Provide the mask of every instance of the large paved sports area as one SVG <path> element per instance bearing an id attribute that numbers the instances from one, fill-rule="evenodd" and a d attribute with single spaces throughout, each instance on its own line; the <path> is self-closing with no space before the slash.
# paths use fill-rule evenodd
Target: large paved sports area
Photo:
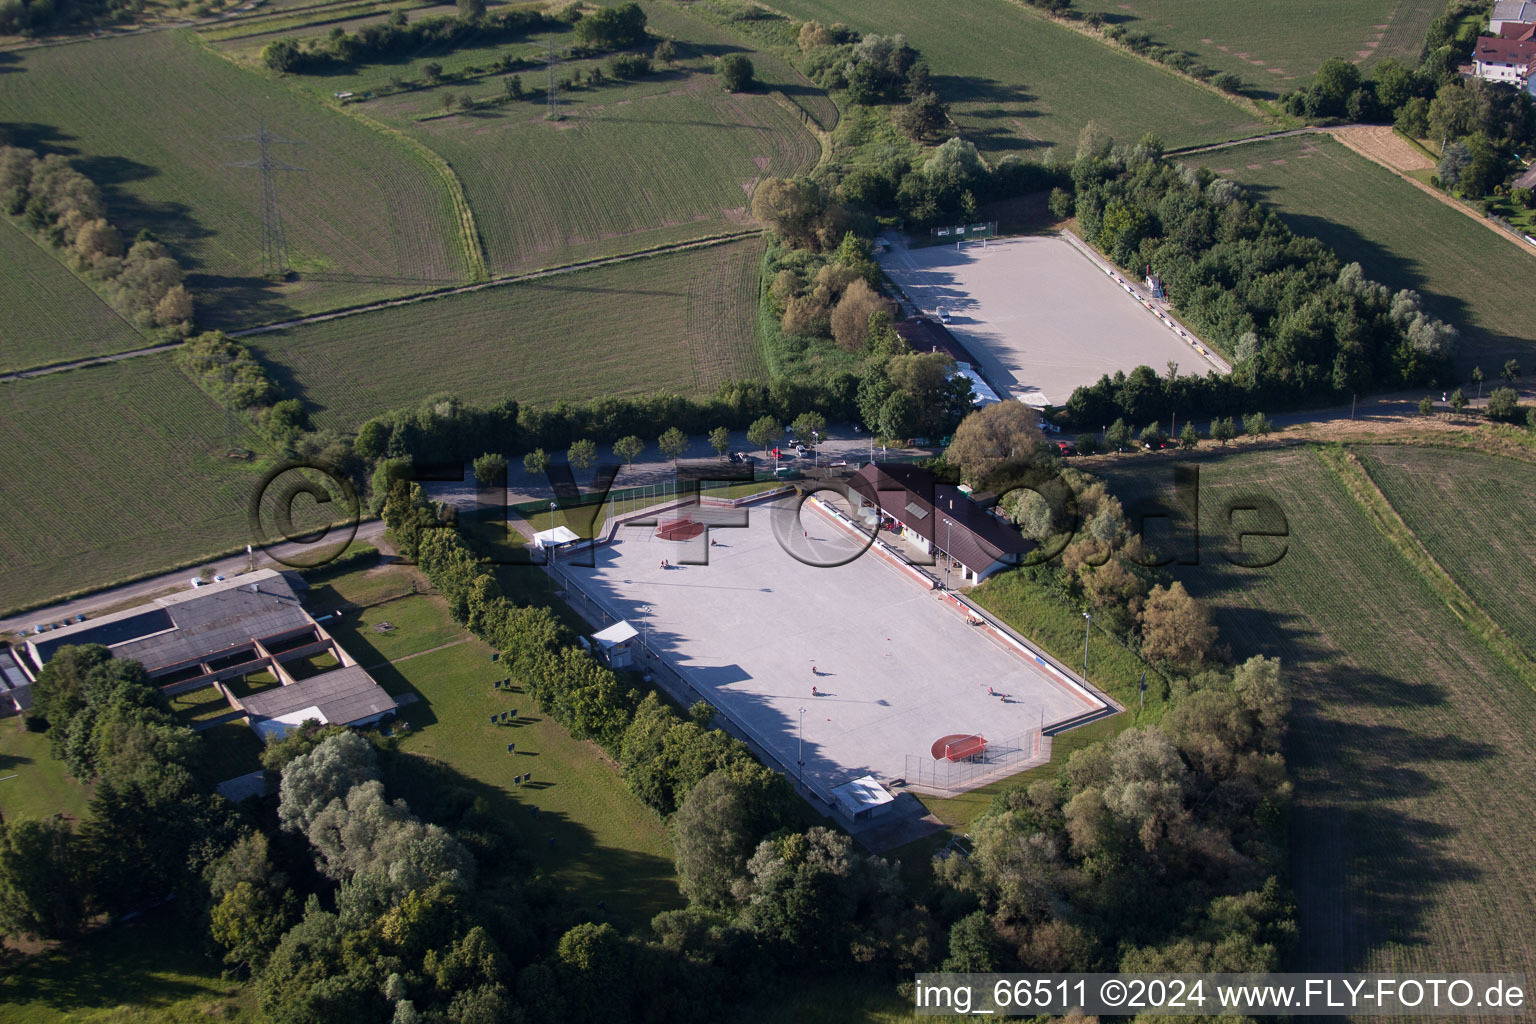
<path id="1" fill-rule="evenodd" d="M 886 273 L 926 315 L 944 308 L 950 315 L 949 329 L 970 351 L 984 377 L 1001 392 L 1036 406 L 1064 404 L 1076 387 L 1093 383 L 1103 375 L 1147 365 L 1161 372 L 1170 360 L 1180 364 L 1181 372 L 1203 376 L 1208 369 L 1226 370 L 1203 357 L 1063 237 L 1041 235 L 981 243 L 969 242 L 959 251 L 952 244 L 913 249 L 896 246 L 881 259 Z"/>
<path id="2" fill-rule="evenodd" d="M 992 746 L 1032 742 L 1032 731 L 1093 711 L 1097 702 L 1076 693 L 993 638 L 885 558 L 861 547 L 845 528 L 809 507 L 797 518 L 792 497 L 732 513 L 745 528 L 715 528 L 689 542 L 663 541 L 656 526 L 622 526 L 586 569 L 562 563 L 560 575 L 645 632 L 645 641 L 793 776 L 796 770 L 800 708 L 804 708 L 804 779 L 824 799 L 830 788 L 869 773 L 886 782 L 905 776 L 908 754 L 931 760 L 930 745 L 945 734 L 983 734 Z"/>

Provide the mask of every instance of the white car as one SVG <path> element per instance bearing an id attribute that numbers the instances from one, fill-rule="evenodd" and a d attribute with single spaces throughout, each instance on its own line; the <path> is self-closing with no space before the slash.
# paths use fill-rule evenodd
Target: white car
<path id="1" fill-rule="evenodd" d="M 204 585 L 204 581 L 199 577 L 192 577 L 189 582 L 191 587 L 196 588 Z"/>
<path id="2" fill-rule="evenodd" d="M 947 324 L 951 322 L 951 317 L 949 311 L 944 307 L 939 307 L 937 310 L 937 315 L 941 322 Z"/>

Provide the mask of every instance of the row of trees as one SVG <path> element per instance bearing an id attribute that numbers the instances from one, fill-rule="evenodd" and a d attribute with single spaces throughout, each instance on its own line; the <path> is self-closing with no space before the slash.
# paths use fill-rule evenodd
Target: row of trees
<path id="1" fill-rule="evenodd" d="M 464 0 L 457 16 L 441 16 L 409 21 L 404 11 L 395 11 L 387 21 L 363 26 L 353 34 L 338 26 L 327 37 L 310 39 L 305 44 L 290 38 L 273 41 L 262 49 L 260 57 L 263 65 L 275 71 L 304 74 L 323 73 L 329 69 L 410 56 L 428 49 L 443 51 L 462 45 L 484 46 L 488 43 L 521 39 L 534 32 L 563 26 L 561 21 L 532 8 L 510 7 L 486 15 L 484 0 Z"/>
<path id="2" fill-rule="evenodd" d="M 37 36 L 70 29 L 116 24 L 131 20 L 141 13 L 144 7 L 144 0 L 0 0 L 0 34 L 9 35 Z"/>
<path id="3" fill-rule="evenodd" d="M 78 272 L 97 283 L 112 303 L 141 329 L 159 328 L 177 337 L 191 330 L 194 307 L 193 297 L 183 283 L 185 273 L 177 260 L 151 235 L 144 231 L 130 246 L 107 218 L 106 205 L 99 188 L 60 154 L 39 155 L 32 150 L 0 145 L 0 206 L 11 216 L 18 217 L 39 237 L 63 254 Z"/>
<path id="4" fill-rule="evenodd" d="M 1235 371 L 1227 377 L 1160 377 L 1147 367 L 1076 390 L 1067 406 L 1078 424 L 1104 424 L 1120 416 L 1143 423 L 1165 412 L 1232 414 L 1259 405 L 1433 382 L 1447 374 L 1459 332 L 1424 312 L 1420 295 L 1408 289 L 1395 292 L 1366 278 L 1357 263 L 1341 267 L 1336 256 L 1317 240 L 1295 235 L 1274 212 L 1249 199 L 1236 183 L 1162 159 L 1157 142 L 1149 137 L 1130 149 L 1087 138 L 1073 166 L 1073 194 L 1053 193 L 1053 202 L 1069 200 L 1083 233 L 1121 266 L 1149 267 L 1162 278 L 1182 317 L 1206 339 L 1230 354 Z"/>

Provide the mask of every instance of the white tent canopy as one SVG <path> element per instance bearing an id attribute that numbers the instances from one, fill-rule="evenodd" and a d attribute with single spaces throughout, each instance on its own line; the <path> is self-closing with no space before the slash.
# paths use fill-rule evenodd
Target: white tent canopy
<path id="1" fill-rule="evenodd" d="M 537 532 L 533 539 L 535 547 L 542 549 L 548 547 L 559 547 L 579 540 L 579 536 L 567 527 L 562 525 L 549 530 Z"/>
<path id="2" fill-rule="evenodd" d="M 620 621 L 592 635 L 592 639 L 605 649 L 616 647 L 633 640 L 638 636 L 638 632 L 626 619 Z"/>

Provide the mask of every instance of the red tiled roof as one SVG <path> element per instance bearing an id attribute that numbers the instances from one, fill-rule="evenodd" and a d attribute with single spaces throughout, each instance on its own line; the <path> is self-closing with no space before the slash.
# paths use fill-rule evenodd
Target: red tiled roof
<path id="1" fill-rule="evenodd" d="M 950 555 L 974 572 L 984 572 L 1007 555 L 1023 555 L 1039 546 L 1034 540 L 1023 537 L 1017 529 L 981 507 L 953 485 L 937 484 L 929 471 L 903 463 L 869 463 L 850 480 L 850 488 L 941 550 L 950 545 Z M 939 525 L 941 520 L 954 525 Z"/>
<path id="2" fill-rule="evenodd" d="M 1479 62 L 1527 65 L 1536 55 L 1536 39 L 1515 39 L 1487 36 L 1479 36 L 1473 57 Z"/>
<path id="3" fill-rule="evenodd" d="M 1500 27 L 1499 38 L 1518 40 L 1529 40 L 1536 39 L 1536 25 L 1517 23 L 1505 23 Z"/>

